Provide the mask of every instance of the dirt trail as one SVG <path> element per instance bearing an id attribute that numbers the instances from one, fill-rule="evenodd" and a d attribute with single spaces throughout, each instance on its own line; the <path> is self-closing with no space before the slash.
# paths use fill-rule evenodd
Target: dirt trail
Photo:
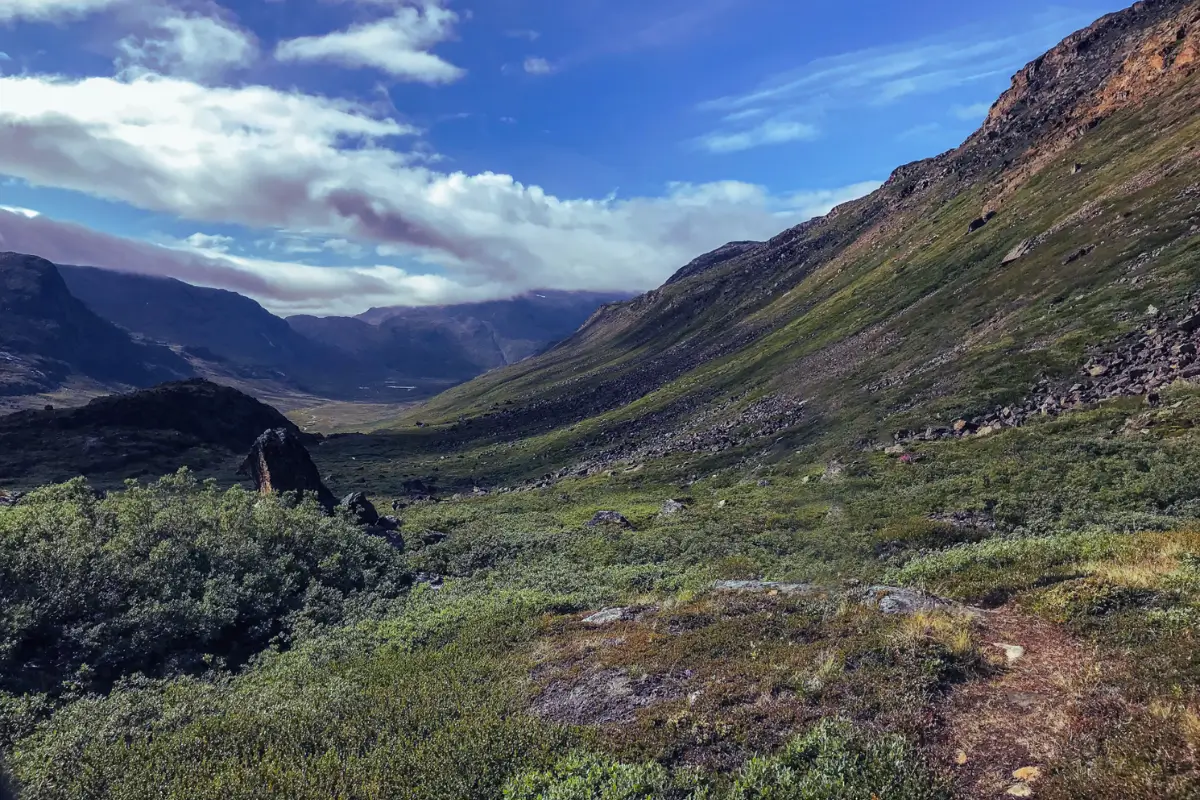
<path id="1" fill-rule="evenodd" d="M 1038 771 L 1059 752 L 1079 703 L 1093 655 L 1089 648 L 1058 626 L 1007 607 L 983 614 L 981 638 L 1002 663 L 1016 655 L 989 680 L 969 682 L 955 689 L 939 713 L 943 733 L 936 754 L 953 774 L 958 796 L 966 798 L 1036 797 Z"/>

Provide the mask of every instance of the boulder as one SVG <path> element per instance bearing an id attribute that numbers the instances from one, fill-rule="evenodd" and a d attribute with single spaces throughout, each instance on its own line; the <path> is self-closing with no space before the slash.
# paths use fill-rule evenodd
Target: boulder
<path id="1" fill-rule="evenodd" d="M 0 507 L 12 507 L 17 505 L 24 496 L 24 493 L 20 492 L 12 493 L 0 492 Z"/>
<path id="2" fill-rule="evenodd" d="M 401 534 L 393 530 L 389 530 L 376 525 L 369 525 L 364 528 L 366 534 L 373 537 L 383 539 L 396 550 L 402 552 L 405 550 L 405 542 Z"/>
<path id="3" fill-rule="evenodd" d="M 864 592 L 863 599 L 865 603 L 876 607 L 885 614 L 907 614 L 943 610 L 962 610 L 970 612 L 973 610 L 959 604 L 918 591 L 899 587 L 873 586 Z"/>
<path id="4" fill-rule="evenodd" d="M 324 484 L 316 467 L 297 433 L 287 428 L 277 428 L 266 431 L 258 437 L 238 472 L 252 478 L 259 492 L 266 494 L 295 492 L 314 496 L 323 507 L 331 511 L 337 500 Z"/>
<path id="5" fill-rule="evenodd" d="M 687 504 L 679 500 L 671 499 L 664 502 L 659 512 L 664 515 L 669 515 L 676 514 L 687 509 Z"/>
<path id="6" fill-rule="evenodd" d="M 365 526 L 374 526 L 379 522 L 380 516 L 377 510 L 363 492 L 352 492 L 344 497 L 337 506 L 349 512 L 358 524 Z"/>
<path id="7" fill-rule="evenodd" d="M 624 607 L 617 607 L 615 608 L 607 608 L 592 614 L 582 620 L 583 623 L 592 626 L 600 627 L 631 619 L 633 616 L 632 610 Z"/>
<path id="8" fill-rule="evenodd" d="M 402 527 L 403 523 L 399 518 L 392 515 L 380 517 L 376 524 L 377 526 L 386 530 L 393 531 L 397 530 Z"/>
<path id="9" fill-rule="evenodd" d="M 1027 239 L 1020 242 L 1009 251 L 1002 260 L 1002 265 L 1006 265 L 1016 261 L 1029 254 L 1033 248 L 1033 240 Z"/>
<path id="10" fill-rule="evenodd" d="M 616 525 L 622 528 L 629 529 L 633 529 L 633 525 L 623 515 L 618 512 L 610 510 L 597 511 L 591 520 L 587 523 L 587 527 L 597 527 L 601 525 Z"/>

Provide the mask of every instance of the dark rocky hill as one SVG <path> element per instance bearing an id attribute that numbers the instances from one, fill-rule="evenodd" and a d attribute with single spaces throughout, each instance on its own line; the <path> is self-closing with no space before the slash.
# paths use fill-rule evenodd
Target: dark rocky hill
<path id="1" fill-rule="evenodd" d="M 55 389 L 71 376 L 81 376 L 108 384 L 141 387 L 192 374 L 191 366 L 168 349 L 137 343 L 124 331 L 98 316 L 72 294 L 54 264 L 36 257 L 12 253 L 0 253 L 0 395 L 28 394 Z"/>
<path id="2" fill-rule="evenodd" d="M 132 393 L 98 398 L 81 408 L 20 412 L 0 417 L 0 485 L 27 486 L 84 475 L 102 483 L 115 483 L 138 474 L 157 475 L 185 466 L 202 473 L 217 471 L 229 478 L 235 459 L 243 457 L 256 438 L 268 429 L 284 428 L 300 433 L 294 424 L 273 408 L 231 388 L 195 378 Z"/>

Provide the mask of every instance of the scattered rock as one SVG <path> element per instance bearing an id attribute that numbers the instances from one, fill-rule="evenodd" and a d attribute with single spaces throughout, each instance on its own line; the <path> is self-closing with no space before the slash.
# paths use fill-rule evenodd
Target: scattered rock
<path id="1" fill-rule="evenodd" d="M 687 504 L 679 500 L 671 499 L 664 502 L 659 512 L 664 515 L 670 515 L 679 513 L 687 509 Z"/>
<path id="2" fill-rule="evenodd" d="M 12 507 L 18 505 L 21 500 L 24 496 L 24 493 L 19 492 L 13 493 L 0 492 L 0 507 Z"/>
<path id="3" fill-rule="evenodd" d="M 1041 776 L 1041 769 L 1036 766 L 1028 766 L 1015 770 L 1012 774 L 1013 778 L 1017 780 L 1029 783 L 1036 782 Z"/>
<path id="4" fill-rule="evenodd" d="M 1006 254 L 1002 260 L 1002 265 L 1007 265 L 1020 259 L 1029 254 L 1033 248 L 1033 240 L 1027 239 L 1022 241 L 1015 246 Z"/>
<path id="5" fill-rule="evenodd" d="M 968 610 L 965 606 L 915 590 L 896 587 L 872 586 L 865 591 L 862 596 L 865 603 L 876 607 L 885 614 L 910 614 L 921 612 L 944 610 Z"/>
<path id="6" fill-rule="evenodd" d="M 1033 796 L 1033 790 L 1031 786 L 1025 783 L 1018 783 L 1007 790 L 1005 794 L 1012 797 L 1025 798 Z"/>
<path id="7" fill-rule="evenodd" d="M 353 516 L 357 523 L 364 526 L 372 526 L 379 522 L 380 517 L 376 509 L 363 492 L 353 492 L 342 499 L 338 507 L 347 511 Z"/>
<path id="8" fill-rule="evenodd" d="M 421 540 L 424 545 L 436 545 L 448 540 L 449 536 L 448 534 L 441 532 L 428 530 L 422 535 Z"/>
<path id="9" fill-rule="evenodd" d="M 632 530 L 633 526 L 628 519 L 618 512 L 610 510 L 597 511 L 591 520 L 587 523 L 587 527 L 596 527 L 609 524 L 621 526 L 619 527 Z"/>
<path id="10" fill-rule="evenodd" d="M 1081 163 L 1075 163 L 1072 170 L 1072 175 L 1076 175 L 1080 173 L 1085 169 L 1085 165 Z"/>
<path id="11" fill-rule="evenodd" d="M 390 531 L 395 531 L 400 529 L 403 524 L 402 520 L 394 516 L 389 515 L 389 516 L 380 517 L 376 524 L 377 527 Z"/>
<path id="12" fill-rule="evenodd" d="M 1001 649 L 1005 652 L 1006 662 L 1011 665 L 1025 656 L 1025 648 L 1019 645 L 1015 645 L 1000 643 L 993 643 L 994 646 Z"/>
<path id="13" fill-rule="evenodd" d="M 973 233 L 984 227 L 987 223 L 989 221 L 981 216 L 970 223 L 968 229 L 968 234 Z"/>
<path id="14" fill-rule="evenodd" d="M 604 626 L 627 620 L 632 619 L 633 613 L 631 609 L 626 607 L 618 607 L 604 609 L 585 618 L 581 621 L 585 624 L 593 626 Z"/>
<path id="15" fill-rule="evenodd" d="M 331 511 L 337 500 L 322 482 L 318 471 L 298 434 L 288 428 L 276 428 L 265 432 L 258 437 L 239 470 L 239 474 L 249 475 L 260 492 L 264 494 L 297 492 L 301 494 L 313 494 L 322 506 Z"/>
<path id="16" fill-rule="evenodd" d="M 885 448 L 885 454 L 895 456 L 900 456 L 906 453 L 906 448 L 902 443 Z"/>

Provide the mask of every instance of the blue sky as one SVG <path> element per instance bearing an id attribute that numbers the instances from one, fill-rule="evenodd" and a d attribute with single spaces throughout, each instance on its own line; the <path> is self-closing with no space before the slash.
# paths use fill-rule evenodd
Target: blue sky
<path id="1" fill-rule="evenodd" d="M 442 302 L 500 296 L 534 288 L 643 290 L 654 287 L 689 259 L 730 239 L 764 238 L 873 188 L 898 165 L 954 147 L 975 129 L 1016 70 L 1068 34 L 1122 5 L 1101 0 L 964 5 L 961 1 L 602 0 L 2 0 L 0 15 L 0 194 L 0 248 L 32 251 L 57 260 L 169 275 L 246 292 L 278 312 L 354 313 L 374 304 Z"/>

